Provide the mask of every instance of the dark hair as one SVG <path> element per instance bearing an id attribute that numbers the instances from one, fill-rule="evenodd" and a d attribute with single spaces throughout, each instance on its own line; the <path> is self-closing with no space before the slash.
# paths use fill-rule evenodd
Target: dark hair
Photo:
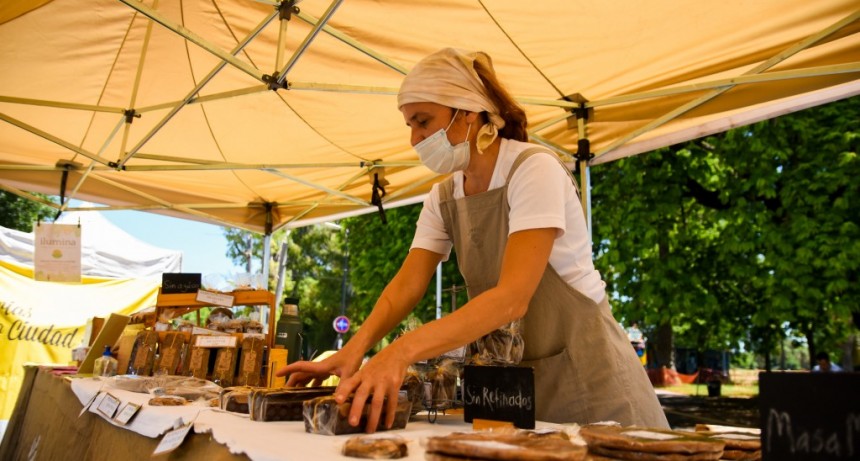
<path id="1" fill-rule="evenodd" d="M 500 115 L 505 121 L 505 127 L 498 132 L 500 136 L 506 138 L 524 142 L 528 141 L 527 124 L 527 118 L 525 112 L 517 103 L 498 80 L 493 69 L 485 66 L 476 60 L 474 63 L 474 68 L 486 88 L 489 97 L 498 109 Z M 486 113 L 482 113 L 482 117 L 486 120 L 487 116 Z"/>
<path id="2" fill-rule="evenodd" d="M 815 357 L 817 361 L 818 360 L 825 360 L 829 362 L 830 361 L 829 356 L 830 355 L 826 352 L 818 352 Z"/>

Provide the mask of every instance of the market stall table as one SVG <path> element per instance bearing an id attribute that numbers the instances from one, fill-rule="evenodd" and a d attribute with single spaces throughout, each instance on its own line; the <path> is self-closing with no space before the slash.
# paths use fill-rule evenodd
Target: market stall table
<path id="1" fill-rule="evenodd" d="M 246 417 L 201 406 L 167 407 L 144 407 L 126 427 L 118 426 L 99 413 L 97 408 L 104 394 L 99 393 L 100 383 L 93 379 L 68 379 L 55 375 L 47 368 L 27 367 L 28 382 L 22 391 L 0 449 L 0 460 L 32 459 L 37 460 L 71 459 L 86 460 L 150 459 L 164 432 L 169 430 L 179 421 L 194 421 L 193 429 L 183 445 L 169 455 L 170 459 L 240 460 L 346 460 L 340 452 L 342 444 L 351 436 L 329 436 L 305 433 L 303 422 L 255 422 Z M 464 422 L 461 415 L 439 415 L 434 424 L 421 415 L 412 418 L 404 430 L 391 431 L 408 440 L 409 457 L 404 459 L 423 460 L 425 453 L 419 442 L 426 437 L 470 430 L 472 426 Z M 124 404 L 129 402 L 144 403 L 150 396 L 111 388 L 109 392 Z M 95 394 L 99 394 L 87 412 L 80 414 L 84 404 Z M 559 426 L 538 422 L 538 428 Z"/>

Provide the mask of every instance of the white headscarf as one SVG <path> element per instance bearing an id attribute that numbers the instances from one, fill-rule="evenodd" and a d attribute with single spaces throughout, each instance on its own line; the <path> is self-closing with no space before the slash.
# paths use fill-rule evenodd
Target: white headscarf
<path id="1" fill-rule="evenodd" d="M 476 52 L 450 48 L 445 48 L 424 58 L 407 74 L 402 83 L 398 95 L 398 108 L 406 104 L 418 102 L 431 102 L 458 109 L 474 112 L 488 112 L 489 122 L 480 128 L 476 144 L 479 153 L 492 143 L 498 135 L 498 130 L 505 126 L 505 121 L 499 114 L 499 110 L 488 96 L 483 83 L 474 68 L 474 64 L 477 60 L 488 69 L 493 70 L 491 58 L 484 52 Z"/>

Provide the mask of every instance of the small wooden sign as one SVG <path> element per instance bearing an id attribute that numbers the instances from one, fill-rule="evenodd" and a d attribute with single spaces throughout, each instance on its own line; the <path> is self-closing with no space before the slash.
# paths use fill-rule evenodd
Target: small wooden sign
<path id="1" fill-rule="evenodd" d="M 762 456 L 764 461 L 797 461 L 801 460 L 830 461 L 860 459 L 860 373 L 797 373 L 772 372 L 759 374 Z"/>
<path id="2" fill-rule="evenodd" d="M 464 417 L 465 422 L 471 422 L 475 419 L 509 422 L 522 429 L 535 429 L 535 421 L 534 370 L 529 367 L 512 367 L 478 366 L 466 365 L 464 369 L 463 389 Z"/>
<path id="3" fill-rule="evenodd" d="M 201 287 L 201 273 L 162 273 L 162 280 L 161 293 L 167 294 L 196 293 Z"/>

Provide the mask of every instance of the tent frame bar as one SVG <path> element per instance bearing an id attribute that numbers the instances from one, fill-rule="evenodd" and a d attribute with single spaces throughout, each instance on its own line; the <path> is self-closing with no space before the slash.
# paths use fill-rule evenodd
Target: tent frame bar
<path id="1" fill-rule="evenodd" d="M 116 165 L 118 169 L 123 167 L 127 161 L 137 153 L 142 147 L 146 143 L 194 97 L 203 88 L 226 66 L 227 62 L 222 60 L 190 91 L 186 94 L 185 98 L 177 103 L 148 133 L 139 140 L 135 147 L 125 153 L 123 157 Z M 262 20 L 255 29 L 250 32 L 247 36 L 230 51 L 230 56 L 233 57 L 241 51 L 279 14 L 276 10 L 267 17 Z"/>
<path id="2" fill-rule="evenodd" d="M 294 52 L 290 59 L 276 77 L 276 82 L 278 86 L 283 86 L 287 75 L 296 63 L 304 53 L 323 27 L 336 11 L 342 2 L 342 0 L 334 0 L 324 13 L 322 18 L 314 25 L 309 33 Z"/>
<path id="3" fill-rule="evenodd" d="M 155 10 L 137 0 L 119 0 L 119 1 L 144 15 L 154 22 L 172 31 L 233 66 L 252 77 L 258 81 L 263 82 L 263 78 L 264 74 L 258 69 L 228 53 L 181 25 L 173 22 L 164 17 Z M 276 10 L 271 17 L 278 15 Z"/>
<path id="4" fill-rule="evenodd" d="M 585 106 L 589 108 L 628 103 L 642 100 L 721 88 L 776 81 L 860 72 L 860 61 L 840 65 L 812 67 L 803 69 L 769 72 L 760 74 L 746 75 L 653 91 L 631 94 L 600 100 L 589 101 Z M 290 85 L 290 90 L 299 90 L 364 94 L 397 95 L 398 88 L 390 87 L 303 82 L 292 81 Z M 4 96 L 0 95 L 0 103 L 19 104 L 57 108 L 100 112 L 123 113 L 126 109 L 108 106 L 100 106 Z M 266 85 L 261 84 L 241 89 L 191 98 L 187 104 L 192 105 L 269 91 Z M 571 109 L 579 106 L 575 102 L 526 97 L 514 97 L 520 104 L 553 107 Z M 175 101 L 156 105 L 140 107 L 135 110 L 140 114 L 174 107 L 180 101 Z M 554 124 L 567 119 L 570 115 L 566 113 L 532 128 L 533 131 L 540 131 Z"/>

